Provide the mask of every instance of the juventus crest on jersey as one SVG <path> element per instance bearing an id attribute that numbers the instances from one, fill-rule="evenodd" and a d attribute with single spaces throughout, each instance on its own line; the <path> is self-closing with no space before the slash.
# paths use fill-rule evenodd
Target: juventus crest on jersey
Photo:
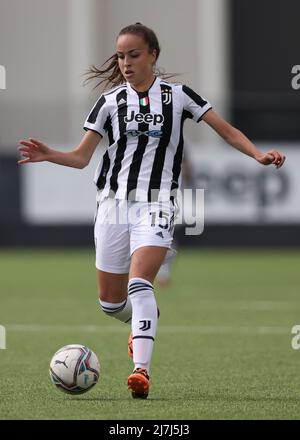
<path id="1" fill-rule="evenodd" d="M 203 116 L 212 107 L 209 103 L 187 86 L 167 82 L 158 77 L 147 92 L 136 92 L 128 82 L 101 95 L 89 114 L 84 125 L 84 130 L 93 130 L 103 136 L 108 135 L 109 144 L 96 170 L 95 181 L 102 198 L 107 196 L 123 199 L 142 201 L 170 200 L 174 195 L 180 183 L 181 167 L 183 152 L 183 126 L 185 119 L 189 118 L 199 122 Z"/>

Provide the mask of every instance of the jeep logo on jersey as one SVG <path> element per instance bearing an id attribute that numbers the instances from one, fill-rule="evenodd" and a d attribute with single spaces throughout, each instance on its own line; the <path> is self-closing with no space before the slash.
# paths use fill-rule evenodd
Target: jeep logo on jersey
<path id="1" fill-rule="evenodd" d="M 141 113 L 137 113 L 137 114 L 133 111 L 131 111 L 130 116 L 128 116 L 124 117 L 124 122 L 127 123 L 134 121 L 140 123 L 145 123 L 150 124 L 148 123 L 153 123 L 153 125 L 160 124 L 164 122 L 164 116 L 161 114 L 157 114 L 147 113 L 145 114 Z"/>

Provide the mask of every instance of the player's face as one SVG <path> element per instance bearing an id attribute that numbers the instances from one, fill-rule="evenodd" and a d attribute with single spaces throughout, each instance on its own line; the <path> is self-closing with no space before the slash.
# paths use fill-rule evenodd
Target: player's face
<path id="1" fill-rule="evenodd" d="M 119 67 L 124 78 L 135 88 L 140 91 L 149 87 L 153 81 L 154 75 L 153 68 L 156 58 L 156 51 L 150 52 L 149 47 L 142 37 L 131 34 L 120 35 L 117 41 L 117 51 Z"/>

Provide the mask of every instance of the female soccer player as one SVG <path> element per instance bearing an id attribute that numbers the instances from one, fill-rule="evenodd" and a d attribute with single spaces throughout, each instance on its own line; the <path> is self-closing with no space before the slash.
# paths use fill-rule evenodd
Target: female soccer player
<path id="1" fill-rule="evenodd" d="M 138 22 L 121 30 L 116 41 L 116 53 L 103 65 L 103 69 L 92 68 L 91 75 L 113 87 L 102 94 L 91 110 L 84 124 L 86 132 L 78 146 L 69 152 L 60 152 L 35 139 L 22 140 L 20 150 L 24 158 L 18 162 L 22 164 L 45 161 L 76 168 L 85 168 L 102 138 L 108 134 L 108 146 L 96 171 L 95 180 L 98 191 L 97 197 L 98 207 L 95 224 L 96 266 L 100 305 L 105 313 L 131 325 L 130 354 L 133 350 L 134 371 L 128 378 L 128 386 L 134 398 L 147 398 L 149 390 L 149 370 L 158 317 L 158 311 L 153 289 L 153 280 L 171 248 L 174 216 L 174 194 L 179 184 L 183 151 L 183 126 L 185 119 L 190 118 L 197 122 L 204 121 L 232 146 L 264 165 L 274 164 L 278 169 L 284 164 L 285 156 L 274 149 L 262 154 L 247 137 L 220 117 L 212 108 L 209 102 L 185 85 L 168 82 L 156 74 L 155 65 L 161 51 L 155 32 Z"/>

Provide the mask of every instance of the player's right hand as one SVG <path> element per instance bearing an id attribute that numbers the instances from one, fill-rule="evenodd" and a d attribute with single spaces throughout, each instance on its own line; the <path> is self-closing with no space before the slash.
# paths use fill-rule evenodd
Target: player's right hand
<path id="1" fill-rule="evenodd" d="M 45 144 L 33 138 L 29 138 L 28 140 L 22 140 L 18 143 L 23 146 L 18 148 L 22 155 L 25 159 L 18 160 L 18 164 L 23 164 L 33 162 L 39 162 L 43 161 L 48 160 L 51 149 Z"/>

